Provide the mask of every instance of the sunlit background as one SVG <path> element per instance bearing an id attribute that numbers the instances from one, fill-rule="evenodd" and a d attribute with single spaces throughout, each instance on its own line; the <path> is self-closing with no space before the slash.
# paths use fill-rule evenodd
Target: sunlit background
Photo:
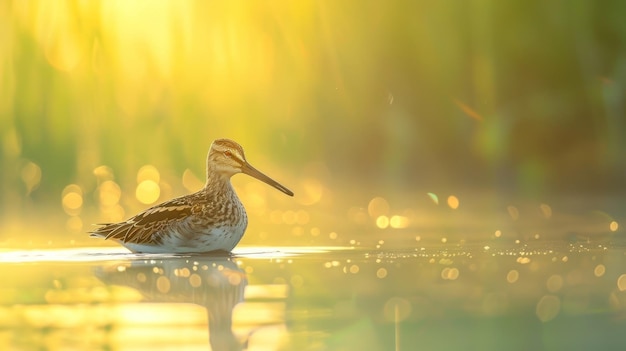
<path id="1" fill-rule="evenodd" d="M 498 213 L 512 221 L 531 213 L 532 220 L 551 217 L 556 203 L 590 203 L 587 223 L 597 224 L 608 232 L 618 231 L 622 214 L 580 198 L 623 197 L 626 173 L 625 102 L 626 60 L 625 2 L 583 0 L 570 2 L 486 1 L 406 1 L 384 2 L 340 1 L 4 1 L 0 2 L 0 240 L 6 248 L 100 244 L 86 235 L 95 223 L 121 220 L 157 202 L 200 189 L 203 184 L 206 153 L 213 138 L 229 137 L 242 144 L 251 163 L 297 193 L 292 199 L 245 175 L 232 178 L 236 188 L 250 215 L 250 227 L 242 243 L 270 245 L 324 243 L 381 245 L 379 236 L 368 240 L 344 232 L 354 229 L 421 229 L 421 235 L 410 234 L 412 242 L 428 239 L 428 218 L 446 217 L 448 227 L 479 213 Z M 482 234 L 493 238 L 501 228 L 496 223 Z M 532 210 L 523 211 L 527 200 Z"/>
<path id="2" fill-rule="evenodd" d="M 554 350 L 625 349 L 623 334 L 626 323 L 626 104 L 626 2 L 585 0 L 553 1 L 506 0 L 290 1 L 23 1 L 0 0 L 0 277 L 0 349 L 180 349 L 247 350 Z M 294 198 L 245 175 L 233 176 L 233 184 L 248 212 L 249 227 L 234 257 L 135 255 L 116 244 L 87 236 L 94 223 L 119 221 L 160 202 L 201 189 L 204 183 L 206 154 L 213 139 L 232 138 L 242 145 L 251 164 L 295 192 Z"/>

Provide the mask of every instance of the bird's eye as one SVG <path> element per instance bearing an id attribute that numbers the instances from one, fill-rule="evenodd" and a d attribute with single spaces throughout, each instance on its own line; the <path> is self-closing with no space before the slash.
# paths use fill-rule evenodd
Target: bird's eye
<path id="1" fill-rule="evenodd" d="M 232 158 L 232 154 L 231 151 L 227 150 L 224 152 L 224 155 L 230 158 L 231 156 Z"/>

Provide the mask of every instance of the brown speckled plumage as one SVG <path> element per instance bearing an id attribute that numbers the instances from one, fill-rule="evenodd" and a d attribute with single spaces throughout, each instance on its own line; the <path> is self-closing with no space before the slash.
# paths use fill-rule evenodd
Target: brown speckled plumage
<path id="1" fill-rule="evenodd" d="M 150 208 L 122 222 L 105 224 L 93 231 L 90 235 L 117 241 L 133 252 L 160 253 L 199 253 L 219 250 L 231 251 L 242 237 L 247 225 L 247 216 L 244 208 L 230 184 L 230 176 L 239 173 L 245 173 L 269 184 L 288 195 L 293 196 L 291 191 L 252 167 L 246 160 L 241 146 L 229 139 L 218 139 L 213 142 L 207 157 L 207 181 L 204 188 L 195 193 L 170 200 Z"/>

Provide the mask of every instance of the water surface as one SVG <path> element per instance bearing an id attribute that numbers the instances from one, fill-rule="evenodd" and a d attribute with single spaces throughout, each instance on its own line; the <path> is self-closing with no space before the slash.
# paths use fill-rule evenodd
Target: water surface
<path id="1" fill-rule="evenodd" d="M 626 247 L 618 242 L 591 242 L 586 239 L 550 242 L 493 244 L 439 245 L 401 249 L 338 247 L 239 247 L 232 256 L 186 256 L 129 254 L 122 248 L 91 248 L 15 251 L 0 253 L 0 270 L 4 282 L 0 291 L 0 350 L 58 349 L 159 350 L 239 350 L 552 350 L 623 349 L 626 344 L 622 331 L 626 329 Z"/>

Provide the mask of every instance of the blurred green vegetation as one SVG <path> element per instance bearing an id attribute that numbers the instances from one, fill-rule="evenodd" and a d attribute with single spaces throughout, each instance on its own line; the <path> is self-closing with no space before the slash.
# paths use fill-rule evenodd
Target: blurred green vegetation
<path id="1" fill-rule="evenodd" d="M 205 153 L 214 138 L 229 137 L 243 144 L 250 162 L 300 194 L 311 195 L 299 205 L 317 202 L 322 189 L 343 200 L 360 191 L 367 199 L 382 192 L 402 196 L 407 190 L 460 192 L 487 190 L 533 197 L 539 194 L 623 194 L 626 159 L 625 117 L 626 40 L 626 2 L 582 0 L 564 2 L 524 1 L 398 1 L 390 2 L 334 1 L 260 2 L 226 1 L 63 1 L 0 1 L 0 209 L 6 224 L 44 213 L 63 214 L 62 202 L 69 184 L 77 184 L 80 203 L 68 200 L 70 217 L 81 211 L 103 219 L 99 185 L 112 178 L 127 196 L 117 200 L 130 211 L 141 207 L 134 197 L 139 168 L 153 164 L 160 172 L 160 200 L 189 191 L 203 179 Z M 184 188 L 181 182 L 185 170 L 192 180 Z M 258 189 L 245 188 L 251 197 Z"/>

